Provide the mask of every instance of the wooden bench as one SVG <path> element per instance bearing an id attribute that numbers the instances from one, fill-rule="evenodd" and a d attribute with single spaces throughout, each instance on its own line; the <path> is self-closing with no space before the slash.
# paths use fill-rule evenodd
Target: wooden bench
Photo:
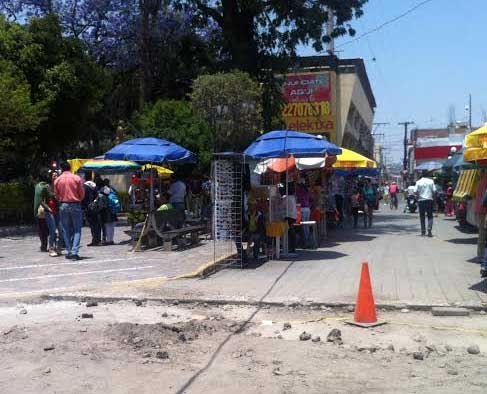
<path id="1" fill-rule="evenodd" d="M 199 235 L 207 230 L 205 225 L 194 225 L 192 226 L 182 227 L 182 228 L 166 231 L 160 234 L 162 236 L 163 244 L 163 249 L 166 251 L 172 251 L 172 244 L 174 239 L 176 239 L 178 247 L 179 248 L 186 246 L 186 242 L 187 238 L 185 236 L 189 234 L 190 245 L 198 244 L 199 240 Z"/>

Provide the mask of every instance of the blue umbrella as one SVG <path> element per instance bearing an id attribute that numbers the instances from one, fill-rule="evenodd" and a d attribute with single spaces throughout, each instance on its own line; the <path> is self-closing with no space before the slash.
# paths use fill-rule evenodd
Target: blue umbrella
<path id="1" fill-rule="evenodd" d="M 190 151 L 176 144 L 163 139 L 153 138 L 136 138 L 117 145 L 104 154 L 105 159 L 118 160 L 128 160 L 137 162 L 152 163 L 175 163 L 192 162 L 196 161 L 196 156 Z"/>
<path id="2" fill-rule="evenodd" d="M 306 157 L 321 157 L 326 154 L 333 155 L 338 155 L 342 153 L 341 149 L 335 145 L 317 136 L 309 134 L 293 131 L 284 130 L 280 131 L 271 131 L 259 137 L 245 150 L 245 154 L 255 159 L 276 158 L 281 158 L 288 157 L 292 155 L 297 158 Z"/>

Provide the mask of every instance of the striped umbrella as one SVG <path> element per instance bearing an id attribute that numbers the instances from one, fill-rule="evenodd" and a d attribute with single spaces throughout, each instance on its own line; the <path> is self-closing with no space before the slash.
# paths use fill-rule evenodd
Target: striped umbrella
<path id="1" fill-rule="evenodd" d="M 89 160 L 83 164 L 79 171 L 109 172 L 120 172 L 140 170 L 141 169 L 141 165 L 131 161 L 117 160 Z"/>

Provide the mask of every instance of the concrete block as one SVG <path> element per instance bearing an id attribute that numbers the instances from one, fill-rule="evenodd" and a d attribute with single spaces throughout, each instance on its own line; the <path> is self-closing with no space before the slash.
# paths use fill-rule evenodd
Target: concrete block
<path id="1" fill-rule="evenodd" d="M 470 312 L 469 311 L 469 310 L 465 308 L 451 307 L 433 307 L 431 311 L 433 316 L 468 316 Z"/>

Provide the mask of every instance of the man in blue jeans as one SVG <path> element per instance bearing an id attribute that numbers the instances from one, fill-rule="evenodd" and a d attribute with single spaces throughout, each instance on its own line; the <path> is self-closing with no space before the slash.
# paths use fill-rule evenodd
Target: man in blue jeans
<path id="1" fill-rule="evenodd" d="M 66 258 L 73 260 L 80 260 L 79 251 L 81 237 L 82 217 L 81 201 L 83 200 L 85 193 L 83 183 L 80 177 L 71 173 L 70 164 L 66 162 L 61 164 L 61 168 L 63 172 L 55 181 L 54 186 L 56 198 L 60 205 L 59 213 L 64 242 L 67 252 Z"/>

